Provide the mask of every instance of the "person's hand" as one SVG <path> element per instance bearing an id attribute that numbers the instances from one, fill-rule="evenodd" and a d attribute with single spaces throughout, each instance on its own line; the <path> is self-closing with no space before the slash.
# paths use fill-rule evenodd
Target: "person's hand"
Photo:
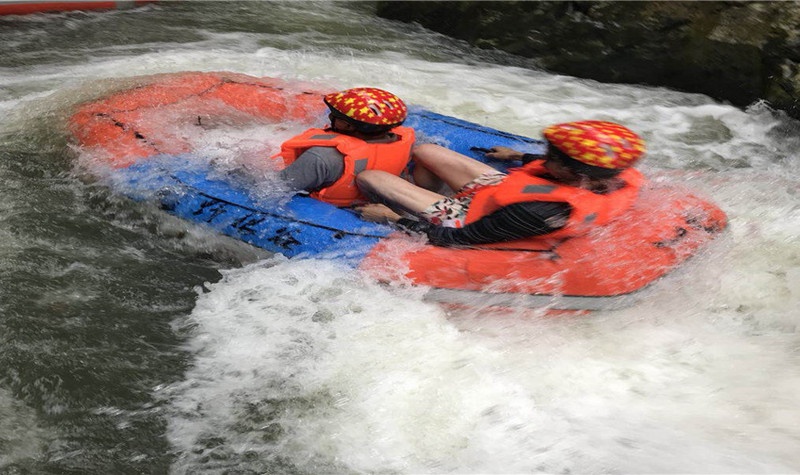
<path id="1" fill-rule="evenodd" d="M 500 146 L 496 146 L 491 148 L 490 147 L 490 151 L 486 153 L 486 157 L 491 158 L 497 160 L 522 160 L 524 154 L 508 147 Z"/>
<path id="2" fill-rule="evenodd" d="M 354 208 L 360 215 L 362 219 L 366 221 L 382 223 L 393 223 L 398 221 L 401 217 L 401 216 L 383 204 L 365 204 L 367 205 L 358 206 Z"/>

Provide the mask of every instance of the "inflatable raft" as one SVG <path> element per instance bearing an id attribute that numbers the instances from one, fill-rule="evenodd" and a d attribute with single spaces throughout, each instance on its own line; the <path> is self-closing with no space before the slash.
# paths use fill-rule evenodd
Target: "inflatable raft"
<path id="1" fill-rule="evenodd" d="M 553 309 L 592 310 L 621 307 L 632 301 L 629 297 L 669 273 L 726 228 L 726 215 L 713 204 L 676 185 L 645 185 L 634 208 L 621 218 L 585 236 L 559 240 L 531 239 L 523 248 L 499 244 L 466 249 L 435 246 L 384 225 L 362 221 L 356 214 L 301 195 L 267 200 L 252 191 L 252 181 L 214 172 L 214 166 L 186 138 L 186 128 L 202 128 L 204 121 L 244 116 L 267 122 L 313 125 L 322 125 L 328 112 L 320 98 L 327 90 L 310 89 L 276 79 L 229 73 L 182 73 L 151 78 L 140 85 L 79 107 L 68 123 L 80 152 L 109 167 L 115 188 L 135 199 L 157 200 L 163 210 L 248 243 L 291 258 L 316 257 L 348 259 L 381 281 L 404 281 L 430 288 L 428 295 L 435 300 L 454 302 L 538 307 L 545 306 Z M 502 145 L 531 153 L 541 153 L 545 147 L 542 141 L 503 132 L 412 106 L 406 125 L 416 128 L 419 141 L 438 143 L 481 160 L 479 149 Z M 488 162 L 501 170 L 514 164 Z M 265 161 L 277 150 L 263 150 Z"/>

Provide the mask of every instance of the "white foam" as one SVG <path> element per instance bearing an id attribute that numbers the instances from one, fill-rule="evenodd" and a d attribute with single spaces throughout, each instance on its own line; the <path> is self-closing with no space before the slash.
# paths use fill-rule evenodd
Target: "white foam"
<path id="1" fill-rule="evenodd" d="M 0 452 L 0 467 L 12 470 L 17 463 L 25 464 L 42 456 L 43 441 L 48 439 L 48 433 L 39 424 L 33 411 L 29 408 L 15 399 L 4 389 L 0 389 L 0 444 L 3 448 Z"/>
<path id="2" fill-rule="evenodd" d="M 793 446 L 775 431 L 793 431 L 798 422 L 791 397 L 800 380 L 793 370 L 780 362 L 784 351 L 764 348 L 737 329 L 738 322 L 705 320 L 689 309 L 678 309 L 668 318 L 643 314 L 657 310 L 659 301 L 636 309 L 591 319 L 447 318 L 442 310 L 403 293 L 364 280 L 356 271 L 325 261 L 286 261 L 279 258 L 227 273 L 221 283 L 208 285 L 187 325 L 192 328 L 191 349 L 197 359 L 184 384 L 162 390 L 176 408 L 169 435 L 183 456 L 177 471 L 197 469 L 210 451 L 223 447 L 227 458 L 242 463 L 246 452 L 279 455 L 301 468 L 343 466 L 353 471 L 420 473 L 575 471 L 727 471 L 768 472 L 787 469 L 776 460 L 792 458 Z M 761 367 L 770 367 L 778 380 L 770 386 L 763 385 Z M 776 384 L 782 386 L 781 398 L 771 394 Z M 763 402 L 758 408 L 749 405 L 753 398 Z M 678 451 L 683 456 L 676 460 L 667 456 Z M 264 439 L 263 434 L 277 432 L 281 435 Z M 206 445 L 212 434 L 216 445 Z"/>

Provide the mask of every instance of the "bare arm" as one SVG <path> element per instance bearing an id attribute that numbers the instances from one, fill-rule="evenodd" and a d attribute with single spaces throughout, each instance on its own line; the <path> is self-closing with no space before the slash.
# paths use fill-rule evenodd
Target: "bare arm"
<path id="1" fill-rule="evenodd" d="M 524 165 L 534 160 L 545 158 L 545 156 L 520 152 L 508 147 L 500 146 L 494 146 L 486 154 L 487 158 L 504 161 L 521 161 Z"/>

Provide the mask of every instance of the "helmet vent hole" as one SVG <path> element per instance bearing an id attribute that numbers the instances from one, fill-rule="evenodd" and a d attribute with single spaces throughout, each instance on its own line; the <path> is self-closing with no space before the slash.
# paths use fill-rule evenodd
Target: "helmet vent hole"
<path id="1" fill-rule="evenodd" d="M 367 107 L 377 116 L 383 115 L 382 114 L 382 112 L 378 106 L 373 104 L 371 104 Z"/>

